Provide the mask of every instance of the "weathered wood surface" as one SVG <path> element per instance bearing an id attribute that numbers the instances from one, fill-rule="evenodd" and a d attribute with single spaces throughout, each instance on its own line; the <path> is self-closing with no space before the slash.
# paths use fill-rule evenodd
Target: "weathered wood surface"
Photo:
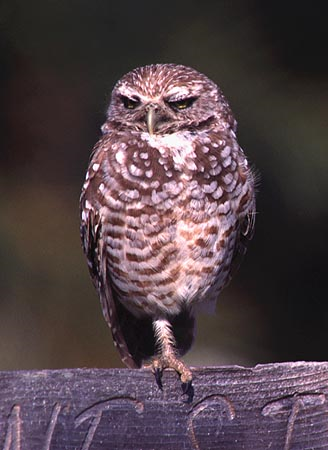
<path id="1" fill-rule="evenodd" d="M 232 367 L 193 368 L 195 394 L 192 404 L 185 403 L 176 374 L 171 371 L 165 371 L 163 378 L 164 391 L 160 391 L 155 383 L 152 373 L 148 370 L 108 369 L 78 369 L 0 372 L 0 449 L 5 450 L 37 450 L 162 449 L 166 450 L 255 449 L 328 449 L 328 362 L 318 363 L 301 363 L 290 363 L 261 365 L 254 368 Z"/>

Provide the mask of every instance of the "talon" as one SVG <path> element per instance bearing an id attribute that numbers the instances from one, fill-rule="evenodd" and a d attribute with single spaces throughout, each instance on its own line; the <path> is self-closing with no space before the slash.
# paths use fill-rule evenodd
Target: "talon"
<path id="1" fill-rule="evenodd" d="M 187 394 L 187 393 L 192 386 L 192 381 L 188 381 L 190 382 L 183 383 L 181 384 L 183 395 L 186 394 Z"/>
<path id="2" fill-rule="evenodd" d="M 163 369 L 157 367 L 156 369 L 155 367 L 153 372 L 155 377 L 155 379 L 159 389 L 162 391 L 163 389 L 162 377 L 163 373 Z"/>
<path id="3" fill-rule="evenodd" d="M 181 384 L 182 390 L 182 395 L 187 395 L 187 398 L 186 403 L 192 403 L 194 395 L 194 389 L 192 384 L 192 380 L 187 381 L 189 382 L 184 382 Z"/>

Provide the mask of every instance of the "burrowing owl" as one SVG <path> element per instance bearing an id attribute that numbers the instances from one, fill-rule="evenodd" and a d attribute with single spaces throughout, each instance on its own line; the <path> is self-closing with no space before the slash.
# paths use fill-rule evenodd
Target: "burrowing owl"
<path id="1" fill-rule="evenodd" d="M 218 86 L 204 75 L 191 68 L 173 64 L 158 64 L 138 68 L 125 75 L 114 87 L 105 123 L 102 128 L 103 135 L 93 150 L 81 196 L 81 235 L 92 278 L 100 298 L 103 312 L 123 361 L 128 367 L 140 367 L 143 361 L 152 358 L 152 367 L 160 387 L 163 368 L 174 368 L 180 376 L 184 392 L 191 393 L 191 371 L 179 358 L 190 348 L 193 338 L 194 316 L 199 306 L 214 306 L 220 292 L 230 279 L 232 270 L 239 255 L 244 253 L 246 241 L 251 237 L 254 223 L 254 178 L 236 138 L 236 123 L 229 106 Z"/>

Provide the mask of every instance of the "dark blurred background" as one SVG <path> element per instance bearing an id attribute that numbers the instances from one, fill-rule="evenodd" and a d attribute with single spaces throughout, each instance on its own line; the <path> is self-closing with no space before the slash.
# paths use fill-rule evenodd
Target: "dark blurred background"
<path id="1" fill-rule="evenodd" d="M 107 0 L 90 1 L 10 0 L 0 2 L 0 265 L 0 369 L 50 368 L 83 366 L 108 367 L 121 365 L 102 315 L 98 299 L 90 280 L 79 240 L 79 195 L 92 146 L 97 141 L 112 86 L 121 75 L 137 66 L 158 62 L 174 62 L 189 65 L 205 73 L 219 84 L 230 102 L 239 124 L 239 140 L 260 176 L 258 192 L 256 233 L 240 271 L 219 299 L 216 315 L 200 317 L 196 344 L 186 360 L 193 364 L 253 364 L 261 362 L 292 360 L 328 360 L 327 244 L 328 178 L 327 134 L 328 102 L 327 76 L 328 72 L 326 15 L 319 5 L 324 3 L 241 1 L 131 1 L 111 2 Z"/>

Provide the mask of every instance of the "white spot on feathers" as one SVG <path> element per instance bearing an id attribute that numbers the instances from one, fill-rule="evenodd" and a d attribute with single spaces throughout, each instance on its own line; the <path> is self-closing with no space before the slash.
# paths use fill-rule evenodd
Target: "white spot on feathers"
<path id="1" fill-rule="evenodd" d="M 123 164 L 125 160 L 125 155 L 124 151 L 120 150 L 115 154 L 115 158 L 116 160 L 119 164 Z M 114 148 L 114 145 L 113 146 Z"/>

